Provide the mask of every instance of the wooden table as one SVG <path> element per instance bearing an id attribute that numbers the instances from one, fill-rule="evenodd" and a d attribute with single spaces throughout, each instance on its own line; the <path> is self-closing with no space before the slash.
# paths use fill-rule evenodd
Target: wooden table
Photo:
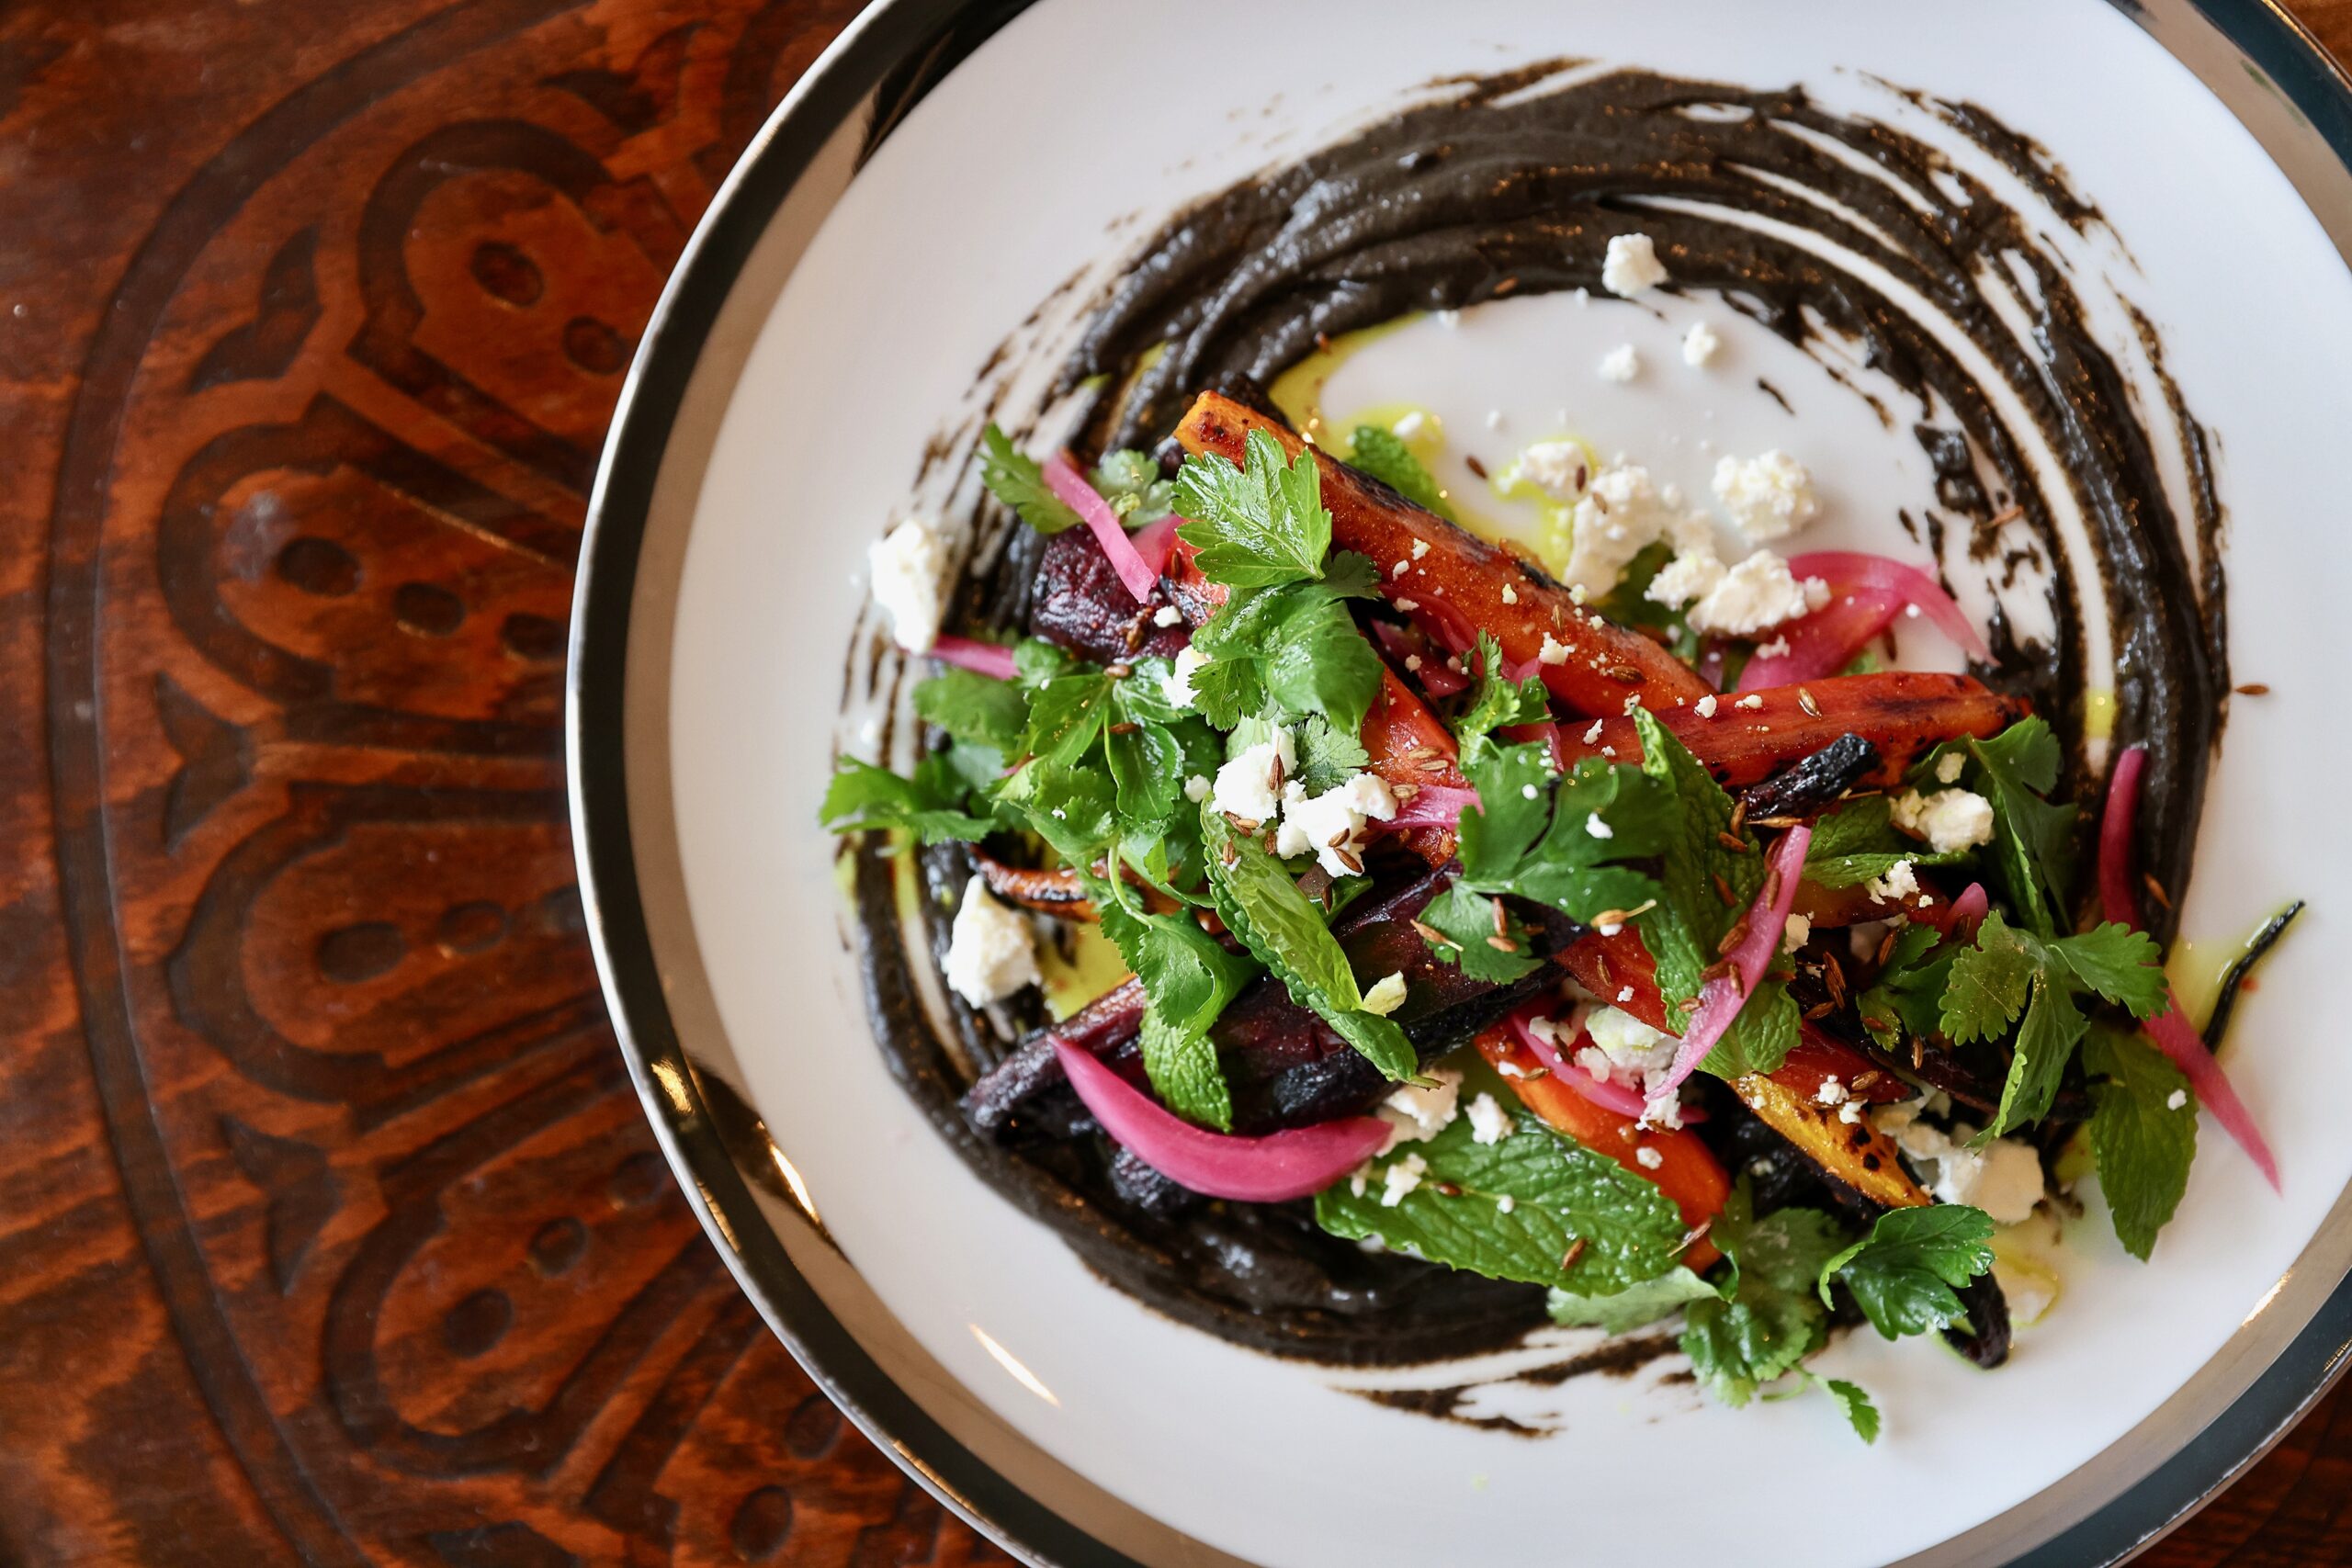
<path id="1" fill-rule="evenodd" d="M 849 1429 L 756 1320 L 675 1192 L 627 1084 L 590 969 L 564 823 L 559 721 L 569 577 L 598 444 L 637 334 L 685 235 L 763 113 L 857 8 L 846 0 L 19 0 L 0 9 L 0 1562 L 517 1565 L 619 1562 L 938 1564 L 1001 1561 Z M 2150 1562 L 2306 1565 L 2352 1560 L 2352 1393 L 2343 1391 Z M 2352 42 L 2352 0 L 2298 6 L 2340 50 Z"/>

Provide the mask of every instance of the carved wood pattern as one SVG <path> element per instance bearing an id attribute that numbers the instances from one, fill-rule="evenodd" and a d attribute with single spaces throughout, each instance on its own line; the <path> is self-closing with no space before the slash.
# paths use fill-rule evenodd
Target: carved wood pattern
<path id="1" fill-rule="evenodd" d="M 592 1562 L 904 1565 L 1002 1562 L 849 1428 L 765 1331 L 694 1224 L 640 1120 L 595 994 L 564 827 L 558 721 L 570 575 L 596 449 L 637 334 L 687 232 L 765 111 L 857 8 L 850 0 L 22 0 L 0 13 L 0 1562 L 412 1563 L 471 1568 Z M 2151 1562 L 2330 1563 L 2351 1557 L 2352 1407 L 2340 1394 Z M 2301 6 L 2339 44 L 2352 39 L 2352 0 Z"/>

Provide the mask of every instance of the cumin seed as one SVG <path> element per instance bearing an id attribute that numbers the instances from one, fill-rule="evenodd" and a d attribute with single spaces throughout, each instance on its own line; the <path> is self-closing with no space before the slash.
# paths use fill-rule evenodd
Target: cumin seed
<path id="1" fill-rule="evenodd" d="M 1801 685 L 1798 689 L 1798 700 L 1801 709 L 1809 716 L 1817 717 L 1821 716 L 1817 705 L 1807 688 Z"/>
<path id="2" fill-rule="evenodd" d="M 1573 1239 L 1564 1254 L 1560 1267 L 1564 1273 L 1572 1268 L 1586 1251 L 1588 1244 L 1586 1239 L 1580 1236 Z"/>
<path id="3" fill-rule="evenodd" d="M 2143 873 L 2143 883 L 2150 896 L 2164 908 L 2168 911 L 2173 908 L 2172 901 L 2162 886 L 2152 873 Z"/>
<path id="4" fill-rule="evenodd" d="M 1119 721 L 1107 726 L 1107 733 L 1115 736 L 1122 736 L 1134 733 L 1139 730 L 1141 727 L 1138 723 L 1132 721 Z"/>
<path id="5" fill-rule="evenodd" d="M 2271 689 L 2268 684 L 2262 682 L 2246 682 L 2233 687 L 2235 694 L 2252 696 L 2268 695 Z"/>
<path id="6" fill-rule="evenodd" d="M 1736 906 L 1737 900 L 1727 881 L 1719 872 L 1713 874 L 1713 886 L 1722 903 L 1727 907 Z"/>
<path id="7" fill-rule="evenodd" d="M 1487 945 L 1497 951 L 1508 953 L 1517 953 L 1520 945 L 1506 936 L 1489 936 L 1486 940 Z"/>

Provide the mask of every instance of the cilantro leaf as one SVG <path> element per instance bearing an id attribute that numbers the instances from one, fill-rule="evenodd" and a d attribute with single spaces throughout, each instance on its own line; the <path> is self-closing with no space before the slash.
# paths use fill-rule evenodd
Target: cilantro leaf
<path id="1" fill-rule="evenodd" d="M 1185 461 L 1176 482 L 1178 509 L 1190 519 L 1178 536 L 1197 549 L 1195 564 L 1210 581 L 1236 587 L 1267 587 L 1320 578 L 1330 542 L 1331 519 L 1319 502 L 1319 472 L 1311 449 L 1286 462 L 1281 444 L 1267 431 L 1252 430 L 1247 438 L 1242 467 L 1216 456 L 1193 456 Z"/>
<path id="2" fill-rule="evenodd" d="M 1158 462 L 1149 454 L 1133 449 L 1118 449 L 1106 454 L 1090 476 L 1090 481 L 1126 528 L 1139 528 L 1166 516 L 1172 510 L 1173 482 L 1161 475 Z"/>
<path id="3" fill-rule="evenodd" d="M 1686 1266 L 1679 1266 L 1667 1272 L 1609 1295 L 1581 1296 L 1555 1287 L 1547 1296 L 1547 1310 L 1554 1322 L 1569 1326 L 1594 1326 L 1612 1336 L 1649 1325 L 1682 1310 L 1692 1302 L 1720 1300 L 1716 1289 Z"/>
<path id="4" fill-rule="evenodd" d="M 1534 955 L 1527 927 L 1497 898 L 1456 879 L 1426 905 L 1416 918 L 1424 926 L 1446 938 L 1446 943 L 1436 948 L 1440 956 L 1456 964 L 1467 977 L 1495 984 L 1512 984 L 1542 967 L 1545 960 Z M 1499 949 L 1488 939 L 1498 937 L 1512 945 Z M 1503 917 L 1498 929 L 1495 914 L 1500 907 Z"/>
<path id="5" fill-rule="evenodd" d="M 1319 795 L 1340 786 L 1368 764 L 1369 754 L 1354 731 L 1344 730 L 1319 716 L 1310 716 L 1296 733 L 1297 779 L 1309 795 Z"/>
<path id="6" fill-rule="evenodd" d="M 1346 551 L 1334 558 L 1321 581 L 1240 590 L 1193 636 L 1193 644 L 1210 662 L 1191 676 L 1197 710 L 1221 728 L 1231 728 L 1244 716 L 1272 707 L 1284 719 L 1320 714 L 1334 728 L 1351 735 L 1359 731 L 1379 692 L 1384 666 L 1347 608 L 1346 599 L 1374 595 L 1375 574 L 1366 558 Z"/>
<path id="7" fill-rule="evenodd" d="M 2076 811 L 2073 806 L 2053 806 L 2043 798 L 2056 784 L 2063 758 L 2059 743 L 2044 719 L 2029 716 L 1989 739 L 1971 739 L 1937 747 L 1921 764 L 1922 774 L 1932 771 L 1945 755 L 1956 750 L 1968 759 L 1967 782 L 1991 803 L 1995 815 L 1994 863 L 1997 881 L 2031 931 L 2045 937 L 2055 935 L 2064 923 L 2073 870 L 2072 833 Z"/>
<path id="8" fill-rule="evenodd" d="M 1909 1035 L 1928 1036 L 1940 1028 L 1940 1001 L 1948 986 L 1953 953 L 1942 950 L 1941 934 L 1927 924 L 1912 922 L 1898 927 L 1894 943 L 1874 984 L 1860 995 L 1858 1010 L 1861 1023 L 1882 1047 L 1894 1051 Z"/>
<path id="9" fill-rule="evenodd" d="M 1882 1427 L 1880 1414 L 1866 1391 L 1851 1382 L 1836 1379 L 1826 1379 L 1820 1384 L 1836 1401 L 1855 1432 L 1867 1444 L 1874 1444 Z"/>
<path id="10" fill-rule="evenodd" d="M 1993 1222 L 1983 1211 L 1963 1205 L 1941 1204 L 1895 1209 L 1881 1216 L 1868 1235 L 1831 1258 L 1820 1269 L 1818 1290 L 1824 1304 L 1829 1303 L 1832 1280 L 1843 1282 L 1871 1323 L 1887 1340 L 1966 1323 L 1964 1308 L 1954 1290 L 1991 1269 Z"/>
<path id="11" fill-rule="evenodd" d="M 1419 1056 L 1400 1028 L 1385 1017 L 1363 1011 L 1363 994 L 1345 953 L 1326 925 L 1322 910 L 1301 891 L 1282 865 L 1255 837 L 1238 833 L 1224 815 L 1204 803 L 1200 817 L 1210 897 L 1226 926 L 1269 971 L 1283 979 L 1295 1001 L 1313 1011 L 1392 1081 L 1405 1079 L 1418 1071 Z"/>
<path id="12" fill-rule="evenodd" d="M 2144 1261 L 2150 1258 L 2157 1234 L 2172 1216 L 2184 1194 L 2196 1149 L 2199 1107 L 2186 1077 L 2162 1054 L 2134 1035 L 2117 1029 L 2098 1027 L 2085 1040 L 2084 1057 L 2094 1110 L 2089 1124 L 2091 1148 L 2116 1235 L 2128 1252 Z"/>
<path id="13" fill-rule="evenodd" d="M 1041 463 L 1019 452 L 998 425 L 991 423 L 984 429 L 980 475 L 985 487 L 1031 527 L 1045 536 L 1057 534 L 1081 522 L 1077 513 L 1051 491 L 1043 479 Z"/>
<path id="14" fill-rule="evenodd" d="M 1498 642 L 1489 633 L 1480 632 L 1477 645 L 1479 677 L 1469 702 L 1453 723 L 1455 733 L 1464 745 L 1498 728 L 1544 722 L 1549 716 L 1548 694 L 1540 676 L 1531 676 L 1520 682 L 1510 681 L 1502 673 L 1504 662 Z"/>
<path id="15" fill-rule="evenodd" d="M 916 686 L 913 695 L 917 715 L 957 739 L 989 747 L 1007 755 L 1018 751 L 1027 725 L 1028 701 L 1026 694 L 1015 683 L 953 667 Z"/>
<path id="16" fill-rule="evenodd" d="M 1148 1003 L 1139 1035 L 1144 1066 L 1154 1090 L 1170 1110 L 1189 1121 L 1224 1132 L 1231 1129 L 1230 1096 L 1207 1032 L 1228 1003 L 1259 973 L 1256 966 L 1211 940 L 1188 913 L 1138 915 L 1108 896 L 1098 902 L 1102 926 L 1145 988 Z"/>
<path id="17" fill-rule="evenodd" d="M 1999 1038 L 2017 1022 L 2013 1054 L 1997 1115 L 1980 1137 L 1984 1142 L 2046 1114 L 2069 1059 L 2088 1024 L 2075 996 L 2086 991 L 2128 1008 L 2143 1018 L 2161 1010 L 2168 994 L 2153 940 L 2113 924 L 2080 935 L 2046 940 L 2013 926 L 1996 909 L 1988 913 L 1973 944 L 1953 953 L 1939 1012 L 1943 1031 L 1960 1043 Z"/>
<path id="18" fill-rule="evenodd" d="M 1404 440 L 1388 429 L 1374 425 L 1359 425 L 1352 431 L 1347 462 L 1352 467 L 1389 486 L 1411 503 L 1450 521 L 1457 521 L 1434 479 Z"/>
<path id="19" fill-rule="evenodd" d="M 1700 1378 L 1715 1396 L 1735 1407 L 1747 1403 L 1759 1389 L 1791 1371 L 1826 1339 L 1826 1307 L 1814 1297 L 1818 1272 L 1845 1242 L 1845 1233 L 1832 1217 L 1816 1210 L 1787 1207 L 1759 1220 L 1752 1218 L 1752 1190 L 1744 1179 L 1727 1198 L 1710 1235 L 1734 1265 L 1716 1302 L 1698 1302 L 1688 1308 L 1681 1347 Z"/>
<path id="20" fill-rule="evenodd" d="M 1654 1184 L 1523 1115 L 1498 1143 L 1478 1144 L 1469 1117 L 1462 1115 L 1430 1140 L 1403 1145 L 1373 1162 L 1360 1194 L 1351 1178 L 1329 1187 L 1317 1198 L 1317 1219 L 1325 1230 L 1351 1240 L 1378 1235 L 1389 1247 L 1487 1277 L 1562 1288 L 1583 1297 L 1607 1296 L 1665 1273 L 1674 1266 L 1684 1228 L 1679 1211 Z M 1383 1202 L 1389 1167 L 1416 1158 L 1426 1166 L 1419 1184 L 1392 1207 Z"/>
<path id="21" fill-rule="evenodd" d="M 927 756 L 910 778 L 851 757 L 841 757 L 820 808 L 820 821 L 831 830 L 896 829 L 909 831 L 925 844 L 981 839 L 994 828 L 990 819 L 963 810 L 966 787 L 941 755 Z"/>
<path id="22" fill-rule="evenodd" d="M 1661 906 L 1640 919 L 1644 942 L 1656 962 L 1657 982 L 1669 1009 L 1700 991 L 1702 971 L 1714 962 L 1721 939 L 1754 901 L 1765 876 L 1764 858 L 1751 834 L 1737 835 L 1748 847 L 1745 853 L 1725 848 L 1735 804 L 1702 765 L 1648 710 L 1637 707 L 1634 716 L 1644 750 L 1642 771 L 1658 782 L 1671 798 L 1674 830 L 1662 849 Z M 1717 878 L 1731 895 L 1728 903 L 1718 891 Z"/>
<path id="23" fill-rule="evenodd" d="M 1023 638 L 1014 647 L 1015 683 L 1024 689 L 1034 691 L 1059 676 L 1091 668 L 1056 644 L 1038 638 Z"/>

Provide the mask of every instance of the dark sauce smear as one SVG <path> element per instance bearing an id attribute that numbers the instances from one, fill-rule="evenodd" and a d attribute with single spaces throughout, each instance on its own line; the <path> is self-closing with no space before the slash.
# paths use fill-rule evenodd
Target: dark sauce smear
<path id="1" fill-rule="evenodd" d="M 1855 360 L 1892 380 L 1909 407 L 1854 389 L 1890 427 L 1909 426 L 1936 475 L 1934 506 L 1903 524 L 1943 556 L 1944 570 L 2011 584 L 2022 568 L 2047 573 L 2054 637 L 2029 639 L 1996 617 L 1988 681 L 2029 695 L 2068 746 L 2071 793 L 2087 799 L 2086 605 L 2100 605 L 2115 651 L 2113 745 L 2148 744 L 2141 860 L 2178 903 L 2227 692 L 2221 526 L 2208 439 L 2165 373 L 2155 328 L 2134 310 L 2130 320 L 2161 396 L 2144 408 L 2117 358 L 2095 339 L 2073 275 L 2042 235 L 2103 221 L 2038 146 L 1978 107 L 1903 96 L 2010 173 L 2035 199 L 2018 209 L 1927 142 L 1883 123 L 1826 112 L 1798 90 L 1759 91 L 1626 70 L 1547 87 L 1555 62 L 1448 85 L 1450 95 L 1199 203 L 1150 239 L 1092 315 L 1060 384 L 1080 403 L 1086 445 L 1152 446 L 1202 387 L 1262 384 L 1333 336 L 1417 312 L 1581 287 L 1603 308 L 1600 266 L 1610 237 L 1636 230 L 1653 237 L 1677 292 L 1712 294 L 1815 355 L 1841 384 Z M 1034 1138 L 981 1136 L 965 1121 L 957 1098 L 1009 1049 L 983 1017 L 956 1008 L 959 1038 L 941 1039 L 913 999 L 915 963 L 899 943 L 889 863 L 865 854 L 857 870 L 870 1003 L 890 1066 L 976 1174 L 1060 1235 L 1098 1273 L 1159 1311 L 1250 1347 L 1344 1363 L 1404 1363 L 1508 1345 L 1542 1319 L 1542 1292 L 1365 1251 L 1320 1233 L 1305 1204 L 1251 1207 L 1200 1201 L 1116 1158 L 1072 1097 L 1045 1104 Z M 1026 627 L 1044 544 L 1018 529 L 958 601 L 975 625 Z M 2021 436 L 1944 338 L 1850 260 L 1857 257 L 1925 300 L 1942 329 L 1973 344 L 2059 464 L 2037 474 Z M 1834 1201 L 1793 1151 L 1732 1143 L 1725 1156 L 1768 1171 L 1775 1201 Z M 2076 581 L 2045 493 L 2067 494 L 2086 519 L 2101 584 Z M 963 885 L 969 859 L 951 847 L 921 857 L 926 897 Z M 2188 476 L 2188 516 L 2167 498 L 2159 451 Z M 1747 1120 L 1727 1104 L 1713 1124 L 1727 1141 Z M 2166 938 L 2172 914 L 2151 901 L 2142 913 Z"/>

